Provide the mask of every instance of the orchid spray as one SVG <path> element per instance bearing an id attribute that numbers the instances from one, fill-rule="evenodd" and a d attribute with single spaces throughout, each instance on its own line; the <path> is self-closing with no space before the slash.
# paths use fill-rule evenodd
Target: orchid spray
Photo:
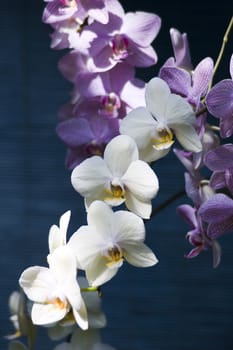
<path id="1" fill-rule="evenodd" d="M 204 250 L 213 249 L 213 266 L 217 268 L 221 259 L 221 248 L 217 238 L 233 229 L 233 144 L 228 139 L 233 133 L 233 53 L 229 60 L 229 76 L 213 85 L 213 79 L 233 25 L 232 18 L 224 36 L 223 47 L 216 62 L 210 57 L 205 57 L 193 68 L 187 35 L 173 28 L 169 31 L 174 54 L 160 67 L 158 75 L 145 82 L 136 77 L 136 69 L 149 67 L 158 63 L 158 57 L 153 45 L 161 27 L 161 19 L 157 14 L 140 11 L 126 13 L 118 0 L 46 0 L 42 21 L 52 27 L 51 49 L 67 51 L 57 64 L 61 73 L 73 86 L 70 100 L 59 109 L 56 133 L 67 149 L 65 164 L 71 175 L 71 186 L 82 197 L 87 216 L 86 222 L 67 238 L 67 233 L 71 215 L 70 209 L 61 215 L 59 223 L 51 226 L 48 237 L 47 266 L 28 266 L 19 277 L 20 293 L 14 292 L 10 298 L 10 311 L 15 333 L 9 337 L 9 350 L 33 350 L 36 339 L 36 327 L 46 327 L 49 338 L 60 343 L 53 346 L 55 350 L 114 350 L 110 345 L 103 343 L 98 330 L 106 326 L 106 317 L 102 310 L 100 297 L 103 285 L 111 280 L 127 263 L 136 267 L 154 267 L 158 262 L 156 255 L 146 243 L 146 221 L 180 195 L 186 194 L 191 204 L 180 205 L 176 210 L 190 226 L 187 239 L 193 247 L 185 256 L 193 259 Z M 161 158 L 165 158 L 172 151 L 185 168 L 184 180 L 185 190 L 174 195 L 159 207 L 152 209 L 152 202 L 160 190 L 160 182 L 155 170 Z M 26 335 L 26 344 L 17 339 Z M 207 168 L 209 176 L 204 175 Z"/>

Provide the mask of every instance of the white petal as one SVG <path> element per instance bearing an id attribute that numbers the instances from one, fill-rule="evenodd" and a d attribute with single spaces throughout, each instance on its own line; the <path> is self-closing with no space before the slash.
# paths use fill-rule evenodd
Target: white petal
<path id="1" fill-rule="evenodd" d="M 122 178 L 122 180 L 125 186 L 126 190 L 137 196 L 137 198 L 144 200 L 148 200 L 154 198 L 157 193 L 159 188 L 159 184 L 157 176 L 148 164 L 140 160 L 132 162 L 127 171 Z"/>
<path id="2" fill-rule="evenodd" d="M 87 197 L 98 196 L 97 193 L 102 191 L 108 181 L 112 176 L 107 167 L 104 160 L 98 156 L 94 156 L 87 159 L 73 169 L 71 176 L 71 182 L 75 190 L 79 192 L 82 196 Z"/>
<path id="3" fill-rule="evenodd" d="M 145 107 L 140 107 L 135 109 L 128 113 L 124 119 L 120 121 L 120 133 L 131 136 L 135 141 L 139 149 L 146 147 L 149 141 L 150 141 L 151 135 L 154 131 L 157 125 L 157 123 L 150 113 Z"/>
<path id="4" fill-rule="evenodd" d="M 171 127 L 171 129 L 173 125 L 182 124 L 194 124 L 196 117 L 195 119 L 195 114 L 191 106 L 184 98 L 180 96 L 175 94 L 171 94 L 169 97 L 166 108 L 166 115 L 167 125 Z"/>
<path id="5" fill-rule="evenodd" d="M 49 266 L 51 271 L 55 277 L 58 284 L 64 287 L 64 291 L 66 286 L 66 285 L 72 283 L 75 279 L 76 281 L 76 259 L 74 254 L 72 250 L 67 246 L 61 246 L 56 249 L 52 254 L 51 253 L 48 260 Z"/>
<path id="6" fill-rule="evenodd" d="M 107 145 L 104 154 L 104 159 L 113 176 L 120 177 L 124 174 L 127 169 L 132 161 L 137 160 L 139 156 L 137 146 L 135 142 L 132 138 L 127 135 L 119 135 L 112 139 Z"/>
<path id="7" fill-rule="evenodd" d="M 184 148 L 186 150 L 194 152 L 200 152 L 202 149 L 202 145 L 198 135 L 194 128 L 190 125 L 178 125 L 173 128 L 173 129 L 177 138 L 180 143 Z"/>
<path id="8" fill-rule="evenodd" d="M 56 225 L 52 225 L 49 232 L 49 249 L 50 253 L 52 252 L 58 247 L 66 244 L 66 235 L 69 222 L 71 213 L 71 211 L 69 210 L 62 215 L 59 222 L 59 227 Z"/>
<path id="9" fill-rule="evenodd" d="M 100 286 L 108 281 L 115 276 L 119 268 L 119 264 L 115 264 L 115 266 L 111 266 L 111 268 L 106 265 L 106 258 L 101 256 L 100 256 L 95 259 L 95 260 L 92 265 L 89 266 L 86 270 L 86 274 L 88 281 L 91 286 Z"/>
<path id="10" fill-rule="evenodd" d="M 86 330 L 88 329 L 88 319 L 86 306 L 83 300 L 81 298 L 81 303 L 78 309 L 76 308 L 72 305 L 73 309 L 73 314 L 77 323 L 81 329 Z"/>
<path id="11" fill-rule="evenodd" d="M 57 307 L 55 304 L 40 304 L 34 303 L 32 309 L 31 316 L 33 324 L 40 325 L 48 325 L 63 319 L 67 312 L 67 308 L 61 308 Z"/>
<path id="12" fill-rule="evenodd" d="M 171 93 L 169 87 L 165 81 L 157 77 L 150 80 L 147 85 L 145 95 L 147 108 L 156 119 L 161 123 L 166 125 L 166 110 L 169 98 Z"/>
<path id="13" fill-rule="evenodd" d="M 126 211 L 121 210 L 114 213 L 114 217 L 116 225 L 115 230 L 116 234 L 115 239 L 117 243 L 121 246 L 122 242 L 139 241 L 143 241 L 145 238 L 145 228 L 143 220 L 138 216 L 133 213 Z"/>
<path id="14" fill-rule="evenodd" d="M 36 266 L 32 266 L 34 267 L 30 267 L 24 271 L 21 275 L 19 279 L 19 283 L 22 288 L 29 299 L 36 302 L 45 302 L 47 299 L 49 292 L 53 289 L 56 284 L 54 277 L 49 269 L 44 267 Z"/>
<path id="15" fill-rule="evenodd" d="M 144 201 L 136 197 L 136 196 L 129 192 L 126 192 L 126 201 L 125 203 L 128 209 L 134 213 L 145 219 L 149 219 L 152 211 L 152 207 L 151 202 L 150 200 Z"/>
<path id="16" fill-rule="evenodd" d="M 146 162 L 150 163 L 155 161 L 165 156 L 169 153 L 170 149 L 171 148 L 166 149 L 158 150 L 154 148 L 152 143 L 150 143 L 146 148 L 140 149 L 139 156 L 140 159 Z"/>
<path id="17" fill-rule="evenodd" d="M 137 243 L 139 244 L 130 245 L 132 244 L 124 245 L 123 247 L 125 251 L 124 256 L 127 261 L 128 262 L 133 265 L 139 267 L 147 267 L 155 265 L 158 261 L 155 255 L 149 247 L 148 247 L 143 243 Z"/>
<path id="18" fill-rule="evenodd" d="M 87 218 L 88 225 L 94 226 L 96 230 L 103 239 L 107 239 L 112 231 L 113 229 L 113 220 L 114 220 L 113 216 L 113 212 L 111 208 L 105 203 L 101 201 L 94 201 L 90 206 L 88 211 Z"/>
<path id="19" fill-rule="evenodd" d="M 89 265 L 93 265 L 93 261 L 95 260 L 96 256 L 100 254 L 100 248 L 103 243 L 102 237 L 96 231 L 95 227 L 91 226 L 82 226 L 72 235 L 68 243 L 68 247 L 73 251 L 76 256 L 77 260 L 77 264 L 78 268 L 85 270 Z"/>

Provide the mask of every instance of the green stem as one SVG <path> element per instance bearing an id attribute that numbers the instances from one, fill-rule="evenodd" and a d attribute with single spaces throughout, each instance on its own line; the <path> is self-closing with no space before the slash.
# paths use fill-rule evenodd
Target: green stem
<path id="1" fill-rule="evenodd" d="M 87 287 L 85 288 L 81 288 L 81 292 L 98 292 L 99 297 L 103 296 L 102 295 L 102 292 L 100 288 L 101 287 Z"/>
<path id="2" fill-rule="evenodd" d="M 226 45 L 227 44 L 229 35 L 231 30 L 233 26 L 233 16 L 232 16 L 225 33 L 223 39 L 222 45 L 217 59 L 215 64 L 211 81 L 209 85 L 209 90 L 211 89 L 213 82 L 214 75 L 215 75 L 221 61 Z"/>

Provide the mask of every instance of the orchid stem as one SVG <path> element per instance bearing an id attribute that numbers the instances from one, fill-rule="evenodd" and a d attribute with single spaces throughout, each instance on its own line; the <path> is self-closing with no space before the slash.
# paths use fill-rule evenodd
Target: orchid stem
<path id="1" fill-rule="evenodd" d="M 233 16 L 232 16 L 230 21 L 228 25 L 225 33 L 223 39 L 221 48 L 218 56 L 214 67 L 213 72 L 212 78 L 209 85 L 209 90 L 211 89 L 213 82 L 214 75 L 215 75 L 221 61 L 226 45 L 227 44 L 229 35 L 231 30 L 233 26 Z"/>
<path id="2" fill-rule="evenodd" d="M 182 190 L 174 194 L 158 206 L 152 210 L 152 212 L 151 217 L 155 216 L 157 214 L 162 210 L 167 207 L 173 202 L 177 199 L 185 195 L 186 195 L 186 194 L 185 190 Z"/>
<path id="3" fill-rule="evenodd" d="M 81 292 L 98 292 L 99 297 L 103 296 L 102 295 L 102 292 L 100 288 L 101 287 L 87 287 L 85 288 L 81 288 Z"/>

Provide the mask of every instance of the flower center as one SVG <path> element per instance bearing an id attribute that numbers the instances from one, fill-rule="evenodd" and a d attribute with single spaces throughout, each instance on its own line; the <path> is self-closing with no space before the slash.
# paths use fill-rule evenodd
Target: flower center
<path id="1" fill-rule="evenodd" d="M 110 267 L 117 263 L 123 262 L 123 255 L 122 251 L 119 247 L 115 246 L 112 248 L 108 249 L 106 259 L 107 257 L 107 261 L 106 265 L 109 267 Z"/>
<path id="2" fill-rule="evenodd" d="M 75 7 L 73 8 L 77 7 L 77 5 L 76 0 L 60 0 L 61 5 L 65 7 Z"/>
<path id="3" fill-rule="evenodd" d="M 98 142 L 92 141 L 91 143 L 87 144 L 85 148 L 87 153 L 92 156 L 92 155 L 96 155 L 101 156 L 103 155 L 103 145 L 96 143 Z"/>
<path id="4" fill-rule="evenodd" d="M 117 117 L 118 115 L 118 110 L 121 106 L 121 102 L 119 97 L 113 92 L 112 92 L 107 95 L 106 95 L 101 98 L 102 112 L 106 115 L 114 117 Z"/>
<path id="5" fill-rule="evenodd" d="M 118 60 L 124 60 L 128 55 L 128 49 L 129 43 L 127 38 L 119 34 L 116 34 L 110 43 L 111 49 L 112 47 L 113 59 Z"/>
<path id="6" fill-rule="evenodd" d="M 164 129 L 159 129 L 158 128 L 156 137 L 152 138 L 153 147 L 158 150 L 166 149 L 170 147 L 174 142 L 173 138 L 173 134 L 171 130 L 168 128 L 162 128 Z"/>
<path id="7" fill-rule="evenodd" d="M 115 185 L 111 184 L 111 192 L 113 196 L 113 197 L 118 198 L 124 198 L 124 193 L 125 193 L 123 189 L 120 185 Z"/>
<path id="8" fill-rule="evenodd" d="M 48 301 L 49 304 L 52 304 L 56 306 L 57 308 L 62 309 L 67 308 L 68 306 L 68 304 L 66 300 L 64 301 L 59 298 L 60 297 L 56 297 L 53 299 Z"/>

